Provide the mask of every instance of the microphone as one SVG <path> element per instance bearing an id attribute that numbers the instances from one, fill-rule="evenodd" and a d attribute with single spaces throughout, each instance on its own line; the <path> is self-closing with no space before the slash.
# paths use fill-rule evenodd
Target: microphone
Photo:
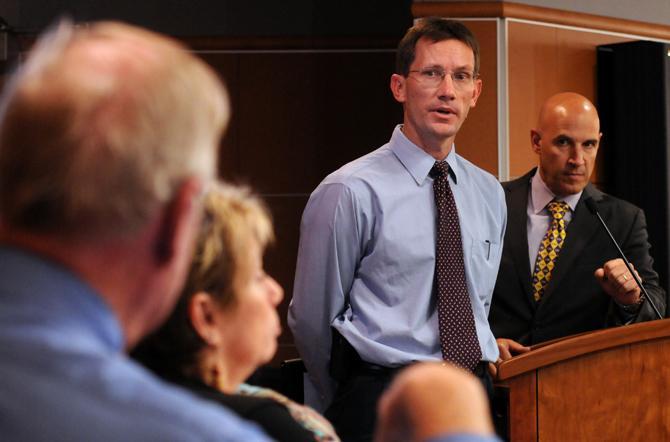
<path id="1" fill-rule="evenodd" d="M 597 206 L 592 197 L 588 197 L 583 201 L 589 209 L 591 213 L 597 217 L 613 244 L 617 250 L 619 255 L 624 262 L 628 270 L 641 290 L 645 299 L 651 306 L 658 317 L 658 319 L 663 319 L 663 317 L 656 306 L 643 285 L 640 279 L 632 268 L 630 263 L 626 257 L 604 221 L 598 211 Z"/>

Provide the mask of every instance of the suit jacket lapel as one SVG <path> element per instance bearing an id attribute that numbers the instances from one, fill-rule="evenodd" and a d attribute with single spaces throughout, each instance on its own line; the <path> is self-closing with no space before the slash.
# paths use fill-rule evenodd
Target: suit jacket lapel
<path id="1" fill-rule="evenodd" d="M 551 280 L 547 286 L 543 297 L 540 306 L 545 305 L 565 277 L 569 277 L 571 267 L 574 265 L 577 258 L 589 243 L 592 236 L 597 233 L 598 229 L 597 221 L 583 202 L 585 199 L 590 197 L 597 201 L 602 198 L 602 193 L 590 184 L 588 184 L 583 193 L 575 209 L 572 219 L 567 228 L 565 243 L 559 254 Z"/>
<path id="2" fill-rule="evenodd" d="M 533 170 L 515 182 L 514 185 L 507 188 L 508 194 L 508 217 L 507 228 L 509 232 L 505 246 L 510 248 L 513 258 L 515 267 L 528 301 L 532 308 L 535 308 L 535 302 L 532 296 L 532 278 L 529 259 L 527 229 L 527 208 L 530 184 L 530 180 L 534 173 Z"/>

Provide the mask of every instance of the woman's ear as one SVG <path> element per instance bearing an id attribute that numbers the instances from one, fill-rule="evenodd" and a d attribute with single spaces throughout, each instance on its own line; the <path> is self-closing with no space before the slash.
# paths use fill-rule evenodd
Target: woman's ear
<path id="1" fill-rule="evenodd" d="M 196 332 L 207 345 L 212 346 L 218 345 L 221 341 L 221 320 L 219 312 L 220 308 L 217 302 L 209 293 L 203 291 L 197 293 L 191 297 L 188 307 L 188 317 Z"/>

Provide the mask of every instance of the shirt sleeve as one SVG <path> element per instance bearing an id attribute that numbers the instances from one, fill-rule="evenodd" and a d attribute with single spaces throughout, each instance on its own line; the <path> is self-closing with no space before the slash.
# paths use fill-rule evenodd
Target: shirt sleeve
<path id="1" fill-rule="evenodd" d="M 640 277 L 646 290 L 661 314 L 664 315 L 666 310 L 666 300 L 665 291 L 660 287 L 658 274 L 653 270 L 653 259 L 649 253 L 650 247 L 648 240 L 645 215 L 643 211 L 638 209 L 634 217 L 630 232 L 622 247 L 624 253 L 629 260 L 634 266 Z M 625 312 L 620 312 L 623 322 L 640 322 L 658 319 L 658 318 L 649 302 L 644 302 L 640 308 L 639 312 L 631 318 L 627 316 Z"/>
<path id="2" fill-rule="evenodd" d="M 498 204 L 498 221 L 497 225 L 498 229 L 497 233 L 498 247 L 494 248 L 492 253 L 491 260 L 496 270 L 495 274 L 493 276 L 493 283 L 491 291 L 488 295 L 488 301 L 485 305 L 486 316 L 488 316 L 491 304 L 497 276 L 503 252 L 507 220 L 507 207 L 503 188 L 497 181 L 494 191 L 496 193 Z"/>
<path id="3" fill-rule="evenodd" d="M 289 308 L 288 321 L 297 347 L 307 369 L 308 375 L 319 394 L 322 404 L 328 404 L 332 398 L 335 386 L 328 369 L 331 349 L 331 323 L 345 311 L 348 303 L 348 295 L 361 254 L 359 223 L 361 216 L 355 196 L 349 187 L 336 183 L 320 185 L 311 196 L 303 213 L 293 295 Z"/>
<path id="4" fill-rule="evenodd" d="M 504 190 L 501 184 L 497 183 L 496 189 L 497 195 L 497 199 L 499 202 L 499 228 L 498 237 L 500 246 L 498 247 L 496 255 L 493 258 L 497 264 L 496 265 L 497 269 L 501 260 L 504 244 L 504 239 L 506 230 L 507 218 L 507 207 L 505 195 Z"/>

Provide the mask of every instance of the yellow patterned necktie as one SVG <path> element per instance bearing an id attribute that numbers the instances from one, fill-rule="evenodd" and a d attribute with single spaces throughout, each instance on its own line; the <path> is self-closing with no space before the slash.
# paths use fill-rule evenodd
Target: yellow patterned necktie
<path id="1" fill-rule="evenodd" d="M 540 301 L 544 293 L 546 287 L 551 279 L 552 273 L 556 260 L 564 242 L 566 234 L 564 216 L 569 209 L 568 204 L 562 201 L 552 201 L 546 207 L 552 215 L 552 220 L 539 248 L 534 270 L 532 283 L 533 287 L 533 296 L 536 301 Z"/>

